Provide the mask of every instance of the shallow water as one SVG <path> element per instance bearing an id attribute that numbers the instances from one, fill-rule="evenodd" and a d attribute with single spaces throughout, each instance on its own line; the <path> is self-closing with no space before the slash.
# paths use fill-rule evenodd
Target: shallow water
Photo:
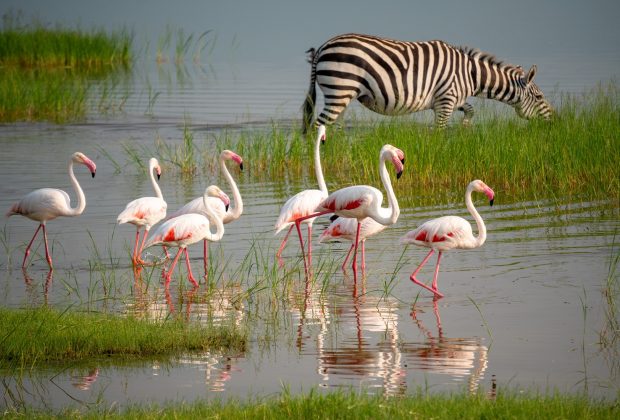
<path id="1" fill-rule="evenodd" d="M 558 390 L 614 399 L 618 391 L 618 348 L 600 346 L 600 335 L 608 328 L 603 291 L 612 255 L 618 251 L 613 239 L 620 225 L 617 206 L 608 202 L 573 203 L 559 209 L 549 202 L 505 203 L 500 190 L 492 209 L 481 198 L 476 201 L 490 233 L 483 248 L 446 254 L 441 266 L 439 286 L 446 296 L 434 304 L 430 295 L 407 280 L 427 250 L 401 247 L 397 240 L 407 231 L 427 219 L 448 213 L 466 216 L 463 205 L 404 208 L 397 224 L 367 242 L 368 275 L 357 283 L 339 269 L 349 243 L 317 244 L 315 234 L 314 281 L 304 281 L 296 240 L 292 237 L 284 255 L 285 266 L 277 276 L 275 252 L 283 235 L 273 237 L 273 224 L 283 200 L 278 183 L 254 183 L 251 161 L 244 161 L 245 172 L 230 168 L 244 198 L 243 218 L 227 226 L 223 241 L 211 247 L 213 266 L 211 291 L 204 284 L 192 293 L 183 270 L 175 274 L 168 294 L 159 280 L 159 268 L 145 268 L 136 279 L 128 258 L 135 231 L 131 226 L 114 224 L 117 215 L 131 199 L 153 193 L 147 177 L 124 157 L 123 143 L 153 147 L 155 134 L 167 139 L 180 138 L 181 126 L 161 124 L 154 126 L 102 124 L 66 126 L 22 125 L 4 127 L 1 133 L 0 175 L 3 180 L 0 208 L 8 208 L 14 200 L 35 187 L 56 186 L 70 191 L 65 162 L 71 150 L 82 150 L 99 164 L 94 180 L 81 166 L 75 171 L 87 197 L 87 210 L 78 218 L 57 219 L 47 224 L 56 269 L 50 279 L 40 246 L 25 275 L 20 268 L 24 249 L 37 225 L 21 216 L 5 220 L 1 258 L 0 305 L 12 307 L 51 305 L 62 308 L 75 305 L 154 318 L 178 316 L 200 322 L 243 326 L 249 330 L 249 347 L 243 353 L 212 352 L 189 354 L 172 361 L 151 361 L 125 365 L 97 359 L 77 366 L 56 365 L 25 375 L 4 374 L 5 406 L 28 404 L 44 407 L 140 402 L 272 395 L 286 387 L 296 392 L 312 389 L 360 388 L 370 393 L 399 394 L 421 391 L 484 391 L 492 394 L 496 386 L 541 391 Z M 214 173 L 188 180 L 165 168 L 160 183 L 171 212 L 196 195 L 210 182 L 230 190 Z M 194 273 L 202 275 L 201 246 L 190 249 Z M 120 174 L 94 144 L 100 144 L 123 167 Z M 431 280 L 434 258 L 422 272 L 422 279 Z M 196 142 L 205 148 L 209 138 L 198 131 Z M 290 181 L 291 192 L 308 187 L 296 181 Z M 327 224 L 326 220 L 315 223 L 317 235 Z"/>

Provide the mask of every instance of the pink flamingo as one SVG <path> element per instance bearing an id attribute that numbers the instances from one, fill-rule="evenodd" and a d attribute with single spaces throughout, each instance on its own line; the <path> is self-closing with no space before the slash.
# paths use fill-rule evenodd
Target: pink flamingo
<path id="1" fill-rule="evenodd" d="M 46 229 L 46 222 L 54 219 L 60 216 L 72 217 L 82 214 L 86 206 L 86 201 L 85 196 L 74 174 L 73 167 L 74 162 L 87 166 L 94 178 L 96 171 L 96 164 L 81 152 L 77 152 L 72 155 L 68 165 L 68 170 L 70 179 L 77 196 L 77 206 L 74 208 L 71 207 L 69 195 L 64 191 L 59 189 L 47 188 L 38 189 L 29 193 L 18 202 L 12 205 L 10 209 L 6 214 L 7 217 L 18 214 L 39 222 L 39 225 L 26 249 L 22 267 L 24 269 L 32 244 L 40 229 L 42 228 L 45 246 L 46 257 L 50 270 L 54 270 L 51 256 L 49 252 Z"/>
<path id="2" fill-rule="evenodd" d="M 392 187 L 390 178 L 385 165 L 385 160 L 390 160 L 396 169 L 398 179 L 402 174 L 404 166 L 404 153 L 399 149 L 386 143 L 381 149 L 379 159 L 379 171 L 383 185 L 387 192 L 388 208 L 382 208 L 383 194 L 375 187 L 364 185 L 357 185 L 343 188 L 333 192 L 316 208 L 317 212 L 296 220 L 296 226 L 305 219 L 329 213 L 334 213 L 339 216 L 357 219 L 357 225 L 353 261 L 352 266 L 355 279 L 357 275 L 357 254 L 362 222 L 366 217 L 370 217 L 380 224 L 391 225 L 397 221 L 400 211 L 397 200 Z"/>
<path id="3" fill-rule="evenodd" d="M 342 265 L 343 272 L 354 248 L 354 242 L 356 235 L 357 223 L 357 219 L 340 217 L 334 214 L 331 219 L 331 224 L 322 233 L 319 238 L 319 243 L 342 238 L 351 242 L 351 245 Z M 362 260 L 362 272 L 365 272 L 365 242 L 368 237 L 373 236 L 383 231 L 387 226 L 379 223 L 369 217 L 363 219 L 361 224 L 360 233 Z"/>
<path id="4" fill-rule="evenodd" d="M 281 261 L 281 255 L 287 242 L 289 236 L 294 226 L 296 227 L 303 252 L 303 239 L 300 226 L 296 221 L 303 218 L 308 227 L 308 259 L 311 264 L 312 244 L 312 227 L 315 217 L 306 217 L 317 211 L 317 206 L 328 196 L 328 192 L 322 170 L 320 158 L 320 144 L 325 141 L 325 125 L 319 125 L 314 151 L 315 169 L 315 173 L 318 181 L 319 189 L 311 189 L 302 191 L 288 199 L 281 209 L 279 216 L 275 225 L 276 235 L 282 230 L 289 226 L 289 229 L 282 242 L 279 249 L 276 254 L 277 258 Z M 306 259 L 304 254 L 304 264 L 307 273 Z"/>
<path id="5" fill-rule="evenodd" d="M 136 226 L 136 234 L 132 261 L 134 265 L 145 263 L 141 258 L 142 251 L 150 228 L 166 216 L 167 204 L 164 200 L 161 190 L 154 176 L 154 171 L 157 175 L 158 180 L 161 175 L 161 168 L 156 158 L 149 159 L 149 166 L 148 173 L 157 197 L 142 197 L 134 200 L 127 204 L 124 210 L 118 215 L 117 220 L 118 224 L 130 223 Z M 139 237 L 141 228 L 145 227 L 142 240 L 139 246 Z"/>
<path id="6" fill-rule="evenodd" d="M 473 236 L 472 227 L 468 221 L 458 216 L 445 216 L 430 220 L 424 223 L 416 229 L 409 232 L 401 239 L 401 243 L 409 244 L 409 243 L 430 248 L 429 253 L 411 275 L 410 279 L 415 283 L 432 292 L 436 298 L 440 298 L 444 295 L 437 290 L 437 280 L 442 252 L 453 249 L 468 249 L 477 248 L 483 245 L 486 239 L 486 227 L 481 217 L 473 205 L 471 196 L 473 191 L 485 193 L 489 200 L 492 207 L 494 199 L 494 191 L 480 180 L 474 180 L 467 187 L 465 195 L 465 201 L 467 209 L 474 218 L 478 229 L 478 237 Z M 436 250 L 439 251 L 432 285 L 430 288 L 416 279 L 416 275 L 427 262 Z"/>
<path id="7" fill-rule="evenodd" d="M 243 170 L 243 161 L 242 157 L 230 150 L 223 150 L 219 157 L 220 168 L 232 191 L 235 205 L 231 210 L 229 207 L 230 201 L 227 195 L 223 193 L 217 197 L 208 197 L 211 209 L 223 222 L 223 224 L 227 224 L 239 219 L 243 211 L 243 202 L 237 185 L 226 165 L 226 160 L 232 160 L 238 164 L 241 171 Z M 202 195 L 189 202 L 168 217 L 170 219 L 184 214 L 197 213 L 207 216 L 206 209 Z M 208 240 L 203 240 L 203 255 L 205 274 L 207 273 L 208 261 Z"/>
<path id="8" fill-rule="evenodd" d="M 221 218 L 217 217 L 211 208 L 207 197 L 224 193 L 216 186 L 209 186 L 205 191 L 203 198 L 206 212 L 208 217 L 201 214 L 194 213 L 186 214 L 167 220 L 156 228 L 146 242 L 144 248 L 145 249 L 155 245 L 160 245 L 180 248 L 172 263 L 168 272 L 164 274 L 165 282 L 167 288 L 171 280 L 171 275 L 182 252 L 184 251 L 189 279 L 196 288 L 198 284 L 192 273 L 187 248 L 187 246 L 205 239 L 212 242 L 221 240 L 224 233 L 224 226 Z M 216 234 L 210 232 L 210 220 L 212 220 L 216 227 Z"/>

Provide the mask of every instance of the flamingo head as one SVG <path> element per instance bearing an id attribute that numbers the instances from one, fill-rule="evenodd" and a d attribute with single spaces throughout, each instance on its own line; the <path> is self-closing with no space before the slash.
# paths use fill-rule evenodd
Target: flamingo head
<path id="1" fill-rule="evenodd" d="M 241 171 L 243 171 L 243 160 L 241 156 L 230 150 L 223 150 L 220 155 L 220 159 L 223 160 L 232 160 L 236 162 L 239 166 Z"/>
<path id="2" fill-rule="evenodd" d="M 151 173 L 154 169 L 157 176 L 158 181 L 159 180 L 161 175 L 161 167 L 157 159 L 155 158 L 150 158 L 149 163 L 149 170 Z"/>
<path id="3" fill-rule="evenodd" d="M 207 186 L 206 193 L 208 196 L 218 198 L 224 203 L 227 212 L 230 204 L 230 200 L 227 194 L 223 192 L 220 188 L 214 185 L 212 185 L 208 187 Z"/>
<path id="4" fill-rule="evenodd" d="M 495 194 L 493 190 L 484 183 L 483 181 L 479 180 L 475 180 L 470 183 L 470 185 L 473 191 L 475 191 L 480 192 L 485 194 L 489 200 L 490 204 L 490 206 L 492 206 L 494 202 L 494 198 Z"/>
<path id="5" fill-rule="evenodd" d="M 387 144 L 382 147 L 381 152 L 381 158 L 384 160 L 390 159 L 394 166 L 396 170 L 398 180 L 401 177 L 404 167 L 405 156 L 403 151 L 391 145 Z"/>
<path id="6" fill-rule="evenodd" d="M 80 152 L 75 152 L 72 156 L 72 161 L 76 163 L 83 164 L 88 167 L 90 171 L 93 178 L 95 177 L 96 169 L 96 164 L 92 160 L 82 153 Z"/>

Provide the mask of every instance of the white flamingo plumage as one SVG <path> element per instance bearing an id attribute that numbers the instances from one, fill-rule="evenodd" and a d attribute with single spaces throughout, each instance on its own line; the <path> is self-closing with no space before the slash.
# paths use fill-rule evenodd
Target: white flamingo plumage
<path id="1" fill-rule="evenodd" d="M 390 177 L 385 165 L 385 160 L 390 160 L 396 169 L 398 179 L 401 175 L 404 167 L 404 153 L 399 149 L 391 145 L 387 144 L 382 147 L 379 157 L 379 171 L 383 185 L 387 192 L 388 208 L 382 208 L 383 195 L 377 188 L 365 185 L 357 185 L 343 188 L 333 192 L 316 208 L 317 212 L 296 221 L 296 225 L 306 218 L 315 217 L 325 214 L 334 213 L 339 216 L 357 219 L 356 239 L 354 245 L 354 254 L 352 266 L 355 277 L 357 273 L 357 252 L 360 239 L 361 224 L 363 219 L 370 217 L 379 223 L 388 226 L 396 223 L 400 213 L 398 203 L 392 187 Z"/>
<path id="2" fill-rule="evenodd" d="M 470 223 L 463 218 L 456 216 L 445 216 L 427 221 L 401 238 L 401 243 L 407 244 L 411 243 L 420 246 L 430 248 L 429 253 L 411 275 L 410 279 L 416 284 L 434 293 L 435 298 L 440 298 L 444 295 L 437 290 L 437 281 L 441 257 L 443 252 L 453 249 L 466 249 L 477 248 L 483 245 L 486 240 L 486 227 L 481 217 L 473 204 L 471 195 L 473 191 L 484 193 L 490 201 L 492 207 L 494 199 L 494 191 L 483 182 L 479 180 L 474 180 L 467 187 L 465 195 L 465 201 L 467 209 L 474 218 L 478 231 L 478 237 L 474 236 Z M 435 251 L 439 251 L 431 288 L 416 279 L 416 275 L 427 262 Z"/>
<path id="3" fill-rule="evenodd" d="M 288 199 L 281 209 L 280 213 L 275 225 L 276 234 L 287 227 L 289 227 L 288 231 L 283 240 L 276 254 L 279 260 L 292 230 L 295 225 L 303 251 L 303 239 L 300 226 L 296 221 L 301 218 L 305 217 L 304 222 L 308 227 L 308 259 L 311 264 L 312 244 L 312 226 L 315 218 L 307 216 L 317 211 L 317 207 L 328 195 L 327 187 L 325 182 L 321 165 L 320 154 L 320 144 L 325 141 L 325 125 L 319 125 L 314 151 L 315 171 L 318 183 L 319 189 L 311 189 L 302 191 Z M 306 259 L 304 254 L 304 264 L 306 264 Z"/>
<path id="4" fill-rule="evenodd" d="M 223 221 L 223 224 L 227 224 L 239 219 L 243 212 L 243 203 L 242 198 L 236 183 L 229 171 L 226 165 L 226 161 L 231 160 L 235 162 L 239 165 L 240 170 L 243 170 L 243 158 L 231 150 L 223 150 L 220 154 L 219 158 L 220 168 L 232 191 L 234 202 L 234 207 L 230 208 L 230 200 L 228 196 L 222 192 L 218 197 L 207 197 L 211 209 L 215 215 Z M 208 216 L 202 196 L 194 199 L 186 204 L 168 217 L 170 219 L 185 214 L 197 213 Z M 208 256 L 208 242 L 205 238 L 203 242 L 203 256 L 205 272 L 207 272 Z"/>
<path id="5" fill-rule="evenodd" d="M 146 241 L 144 248 L 145 249 L 155 245 L 160 245 L 180 248 L 168 271 L 164 274 L 166 288 L 171 280 L 171 275 L 182 252 L 185 253 L 185 256 L 189 279 L 196 288 L 199 285 L 192 274 L 187 247 L 192 244 L 205 239 L 212 242 L 219 241 L 223 237 L 224 231 L 223 223 L 221 218 L 217 217 L 211 208 L 207 197 L 224 193 L 216 186 L 209 186 L 205 191 L 203 197 L 206 212 L 207 216 L 195 213 L 186 214 L 167 220 L 152 231 L 150 236 Z M 211 233 L 210 226 L 210 220 L 213 221 L 216 227 L 216 233 Z"/>
<path id="6" fill-rule="evenodd" d="M 331 223 L 322 233 L 319 238 L 319 243 L 321 243 L 333 240 L 344 239 L 350 241 L 351 245 L 342 265 L 342 270 L 345 270 L 346 265 L 354 248 L 357 229 L 357 219 L 341 217 L 334 215 L 331 219 Z M 360 231 L 360 235 L 362 259 L 361 267 L 363 272 L 365 271 L 365 243 L 366 239 L 383 231 L 387 226 L 379 223 L 369 217 L 362 220 Z"/>
<path id="7" fill-rule="evenodd" d="M 51 256 L 49 252 L 46 229 L 46 222 L 54 219 L 60 216 L 70 217 L 82 214 L 86 206 L 86 201 L 85 196 L 74 174 L 73 167 L 74 163 L 82 164 L 86 166 L 94 178 L 96 171 L 96 164 L 84 154 L 80 152 L 75 152 L 72 155 L 68 165 L 68 171 L 71 182 L 77 196 L 77 206 L 72 209 L 69 195 L 64 191 L 59 189 L 47 188 L 38 189 L 29 193 L 18 202 L 12 205 L 6 215 L 8 217 L 15 215 L 21 215 L 40 223 L 26 250 L 22 265 L 22 269 L 25 267 L 27 258 L 34 240 L 41 229 L 43 230 L 44 241 L 45 245 L 46 259 L 51 270 L 53 270 L 53 265 Z"/>
<path id="8" fill-rule="evenodd" d="M 151 227 L 166 217 L 167 204 L 164 200 L 161 190 L 155 178 L 154 173 L 156 173 L 159 180 L 161 174 L 161 168 L 156 158 L 151 158 L 149 161 L 148 173 L 157 197 L 142 197 L 132 201 L 126 205 L 125 209 L 118 215 L 117 220 L 118 224 L 130 223 L 136 226 L 136 234 L 132 261 L 135 265 L 143 263 L 141 256 L 148 233 Z M 144 231 L 142 240 L 139 246 L 139 237 L 141 228 L 144 227 Z"/>

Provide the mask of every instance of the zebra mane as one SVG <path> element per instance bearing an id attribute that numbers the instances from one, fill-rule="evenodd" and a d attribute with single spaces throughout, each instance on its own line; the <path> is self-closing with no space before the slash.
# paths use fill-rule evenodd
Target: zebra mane
<path id="1" fill-rule="evenodd" d="M 514 69 L 524 74 L 523 68 L 500 60 L 494 55 L 487 52 L 484 52 L 476 48 L 465 46 L 461 46 L 457 48 L 463 53 L 467 55 L 473 59 L 485 62 L 490 65 L 494 65 L 506 69 Z"/>

